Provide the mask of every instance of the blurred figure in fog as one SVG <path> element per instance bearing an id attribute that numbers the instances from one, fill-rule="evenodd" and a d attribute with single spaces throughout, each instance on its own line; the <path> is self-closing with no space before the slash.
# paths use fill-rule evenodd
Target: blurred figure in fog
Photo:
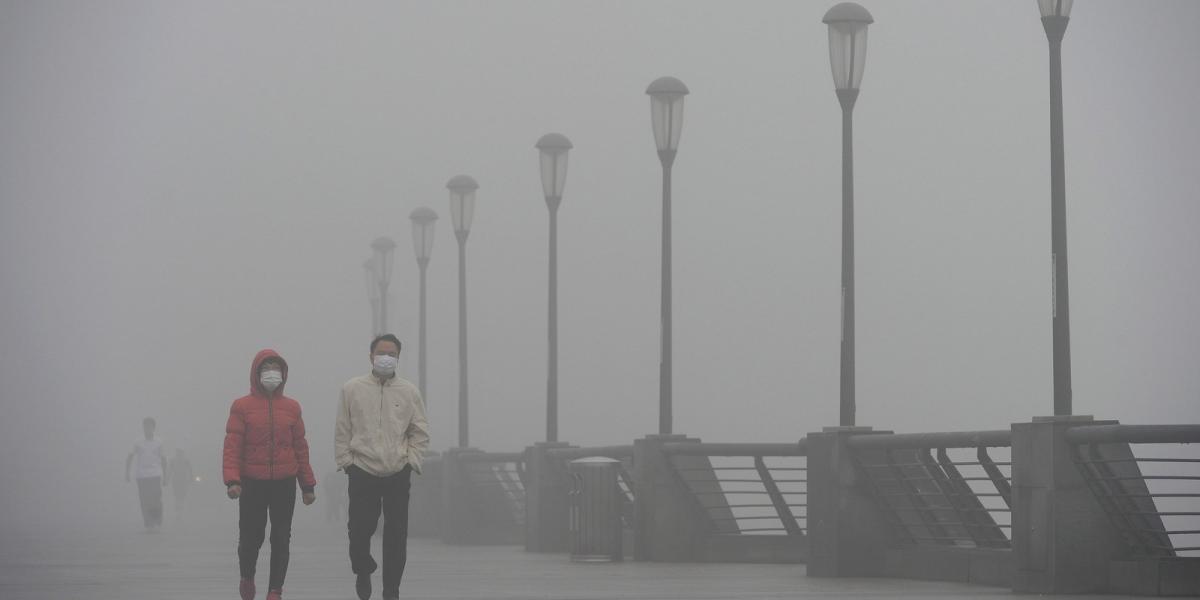
<path id="1" fill-rule="evenodd" d="M 181 520 L 188 492 L 194 481 L 194 474 L 191 463 L 181 448 L 176 448 L 175 453 L 169 464 L 169 471 L 174 500 L 174 509 L 177 521 Z"/>
<path id="2" fill-rule="evenodd" d="M 291 529 L 297 485 L 301 488 L 304 505 L 314 503 L 316 481 L 309 460 L 309 451 L 299 403 L 283 394 L 288 372 L 288 365 L 274 350 L 261 350 L 254 358 L 250 371 L 250 393 L 234 401 L 227 424 L 223 450 L 223 477 L 228 497 L 239 501 L 239 532 L 238 549 L 240 576 L 239 590 L 242 600 L 252 600 L 256 594 L 254 579 L 258 554 L 264 540 L 267 521 L 271 522 L 271 554 L 267 600 L 279 600 L 289 562 Z"/>
<path id="3" fill-rule="evenodd" d="M 382 595 L 385 600 L 398 600 L 400 583 L 405 568 L 410 481 L 413 472 L 420 473 L 422 457 L 428 449 L 430 441 L 423 399 L 416 386 L 395 374 L 401 345 L 399 339 L 390 333 L 375 337 L 370 346 L 371 373 L 348 380 L 342 388 L 335 428 L 335 463 L 348 474 L 349 515 L 348 520 L 349 552 L 352 570 L 356 575 L 356 592 L 361 600 L 371 597 L 371 575 L 378 566 L 370 553 L 370 540 L 376 530 L 381 511 L 383 515 L 382 560 Z"/>
<path id="4" fill-rule="evenodd" d="M 136 441 L 127 458 L 125 465 L 125 481 L 130 482 L 130 468 L 136 459 L 135 477 L 137 482 L 140 505 L 145 527 L 148 532 L 156 531 L 161 526 L 163 510 L 162 501 L 162 489 L 167 483 L 166 462 L 161 441 L 155 437 L 156 420 L 147 416 L 143 421 L 144 439 Z"/>

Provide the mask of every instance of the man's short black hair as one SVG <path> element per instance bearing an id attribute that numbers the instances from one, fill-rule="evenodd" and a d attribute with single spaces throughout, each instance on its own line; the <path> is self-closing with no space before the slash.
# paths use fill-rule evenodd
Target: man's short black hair
<path id="1" fill-rule="evenodd" d="M 398 352 L 402 346 L 400 341 L 394 334 L 386 333 L 378 336 L 373 339 L 370 345 L 370 353 L 373 354 L 377 344 L 384 341 L 395 343 Z"/>
<path id="2" fill-rule="evenodd" d="M 143 425 L 156 425 L 156 422 L 154 418 L 150 417 L 145 417 L 143 420 Z"/>

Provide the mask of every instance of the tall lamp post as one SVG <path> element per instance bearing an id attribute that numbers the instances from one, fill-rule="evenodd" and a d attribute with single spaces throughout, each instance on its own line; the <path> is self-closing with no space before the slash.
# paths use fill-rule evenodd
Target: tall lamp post
<path id="1" fill-rule="evenodd" d="M 393 268 L 393 258 L 396 245 L 392 239 L 385 237 L 378 237 L 371 244 L 374 254 L 374 263 L 379 291 L 379 320 L 378 327 L 380 333 L 387 333 L 387 307 L 388 299 L 387 292 Z"/>
<path id="2" fill-rule="evenodd" d="M 474 179 L 464 174 L 450 178 L 446 186 L 450 194 L 450 206 L 453 225 L 459 248 L 459 393 L 458 426 L 459 448 L 469 448 L 468 413 L 468 381 L 466 299 L 466 243 L 469 233 L 475 205 L 475 194 L 478 186 Z"/>
<path id="3" fill-rule="evenodd" d="M 432 251 L 435 230 L 434 225 L 439 215 L 428 207 L 419 207 L 411 212 L 413 246 L 420 273 L 419 284 L 419 351 L 418 384 L 419 390 L 427 405 L 428 401 L 426 382 L 427 333 L 427 313 L 426 274 Z"/>
<path id="4" fill-rule="evenodd" d="M 673 77 L 660 77 L 651 83 L 646 90 L 651 99 L 652 127 L 663 174 L 662 193 L 661 305 L 660 346 L 660 401 L 659 434 L 672 434 L 672 318 L 671 197 L 671 172 L 678 146 L 682 123 L 684 99 L 690 90 L 680 80 Z"/>
<path id="5" fill-rule="evenodd" d="M 1038 0 L 1043 24 L 1049 43 L 1050 83 L 1051 188 L 1052 300 L 1053 366 L 1053 402 L 1055 415 L 1072 415 L 1072 409 L 1068 276 L 1068 259 L 1066 229 L 1065 183 L 1061 48 L 1072 5 L 1072 0 Z"/>
<path id="6" fill-rule="evenodd" d="M 539 150 L 541 179 L 545 199 L 549 212 L 548 344 L 547 397 L 546 422 L 546 442 L 558 442 L 558 351 L 557 310 L 557 214 L 562 198 L 568 162 L 568 152 L 573 146 L 563 134 L 549 133 L 540 138 L 535 146 Z"/>
<path id="7" fill-rule="evenodd" d="M 854 280 L 854 214 L 852 128 L 852 111 L 858 95 L 865 62 L 868 25 L 874 21 L 868 11 L 857 3 L 845 2 L 833 6 L 822 19 L 828 26 L 831 68 L 837 97 L 842 109 L 842 267 L 840 375 L 840 410 L 839 425 L 844 426 L 855 426 L 855 303 Z"/>
<path id="8" fill-rule="evenodd" d="M 366 286 L 366 290 L 367 296 L 371 310 L 371 331 L 373 336 L 380 334 L 379 319 L 379 314 L 380 300 L 379 296 L 380 290 L 378 279 L 378 271 L 375 265 L 375 258 L 373 257 L 366 260 L 363 264 Z"/>

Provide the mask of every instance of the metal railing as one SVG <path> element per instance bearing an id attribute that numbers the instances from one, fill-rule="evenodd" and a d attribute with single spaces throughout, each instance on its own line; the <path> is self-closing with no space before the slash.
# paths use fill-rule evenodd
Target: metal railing
<path id="1" fill-rule="evenodd" d="M 1072 427 L 1065 435 L 1075 448 L 1075 461 L 1102 508 L 1136 554 L 1146 556 L 1200 556 L 1200 449 L 1182 445 L 1200 442 L 1200 425 L 1093 425 Z M 1134 444 L 1140 453 L 1146 451 L 1144 456 L 1135 456 Z"/>
<path id="2" fill-rule="evenodd" d="M 522 527 L 525 520 L 525 473 L 524 468 L 525 458 L 523 453 L 470 452 L 457 456 L 462 463 L 462 473 L 467 483 L 478 488 L 483 497 L 498 495 L 505 499 L 505 503 L 511 514 L 514 523 Z"/>
<path id="3" fill-rule="evenodd" d="M 807 523 L 807 456 L 805 439 L 795 443 L 669 443 L 662 446 L 681 482 L 693 494 L 698 509 L 708 516 L 715 534 L 805 535 Z"/>
<path id="4" fill-rule="evenodd" d="M 1011 432 L 1007 430 L 989 431 L 904 434 L 868 434 L 851 437 L 847 443 L 871 493 L 876 500 L 900 544 L 1006 549 L 1011 548 Z"/>

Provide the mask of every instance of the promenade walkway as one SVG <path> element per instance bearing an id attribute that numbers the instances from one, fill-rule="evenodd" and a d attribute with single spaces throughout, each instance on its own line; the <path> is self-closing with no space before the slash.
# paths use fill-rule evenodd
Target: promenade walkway
<path id="1" fill-rule="evenodd" d="M 401 598 L 440 600 L 504 599 L 517 600 L 695 599 L 700 600 L 835 598 L 842 600 L 896 598 L 983 599 L 1015 596 L 1006 589 L 933 582 L 881 579 L 812 579 L 805 577 L 803 565 L 618 563 L 614 564 L 575 564 L 560 554 L 530 554 L 515 546 L 468 547 L 450 546 L 432 540 L 412 539 Z M 74 539 L 58 536 L 43 541 L 19 535 L 5 535 L 0 550 L 0 600 L 199 600 L 236 598 L 236 532 L 233 522 L 217 527 L 170 528 L 154 535 L 133 531 L 111 534 L 86 533 Z M 338 526 L 298 523 L 285 593 L 286 600 L 353 600 L 353 581 L 346 556 L 344 529 Z M 265 594 L 268 544 L 264 546 L 258 579 L 261 599 Z"/>

